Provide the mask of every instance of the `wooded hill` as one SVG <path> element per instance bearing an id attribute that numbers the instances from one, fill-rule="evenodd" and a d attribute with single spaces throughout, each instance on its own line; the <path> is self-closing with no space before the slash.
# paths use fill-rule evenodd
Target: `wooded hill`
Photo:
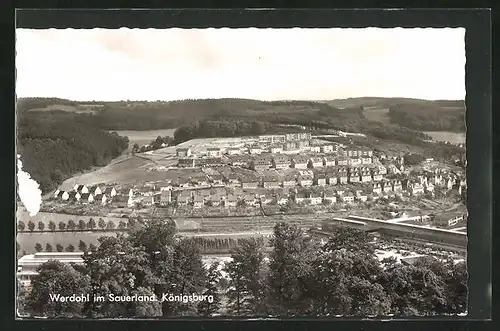
<path id="1" fill-rule="evenodd" d="M 327 101 L 263 101 L 243 99 L 208 99 L 173 101 L 165 102 L 161 101 L 151 102 L 144 101 L 94 102 L 82 102 L 53 98 L 22 98 L 18 100 L 17 111 L 21 113 L 45 108 L 50 112 L 62 111 L 67 112 L 78 112 L 74 109 L 99 106 L 93 115 L 77 114 L 93 125 L 105 130 L 145 130 L 173 128 L 200 120 L 213 119 L 237 119 L 242 120 L 253 119 L 264 122 L 275 123 L 309 124 L 314 121 L 317 125 L 327 127 L 350 124 L 366 119 L 363 115 L 363 109 L 374 107 L 391 109 L 389 114 L 392 123 L 412 129 L 425 131 L 442 130 L 460 130 L 464 122 L 465 107 L 463 101 L 447 100 L 434 101 L 399 98 L 378 98 L 369 97 Z"/>

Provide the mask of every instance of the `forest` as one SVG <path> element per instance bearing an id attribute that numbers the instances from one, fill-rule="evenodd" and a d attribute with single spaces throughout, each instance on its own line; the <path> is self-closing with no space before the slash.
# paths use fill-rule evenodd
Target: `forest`
<path id="1" fill-rule="evenodd" d="M 464 262 L 442 261 L 428 257 L 407 265 L 390 258 L 379 261 L 369 233 L 358 230 L 340 227 L 332 229 L 332 237 L 325 245 L 295 226 L 284 223 L 275 224 L 273 237 L 267 246 L 263 238 L 242 239 L 232 243 L 231 262 L 204 267 L 199 242 L 191 238 L 177 237 L 174 223 L 152 220 L 131 232 L 129 236 L 100 237 L 97 247 L 79 243 L 84 252 L 83 265 L 72 265 L 54 261 L 49 261 L 41 265 L 29 291 L 18 284 L 18 304 L 20 315 L 73 318 L 114 318 L 216 316 L 256 316 L 269 317 L 322 316 L 413 316 L 450 315 L 465 312 L 467 303 L 467 270 Z M 194 301 L 70 302 L 58 302 L 50 300 L 49 293 L 58 293 L 62 295 L 83 294 L 106 296 L 113 295 L 146 295 L 161 298 L 163 293 L 179 296 L 194 294 L 212 296 L 212 301 Z"/>
<path id="2" fill-rule="evenodd" d="M 389 115 L 391 123 L 400 125 L 414 130 L 431 131 L 441 131 L 464 132 L 466 131 L 465 124 L 466 114 L 464 105 L 448 109 L 444 109 L 436 106 L 432 107 L 419 105 L 405 104 L 397 105 L 389 109 Z"/>
<path id="3" fill-rule="evenodd" d="M 26 113 L 18 116 L 17 135 L 17 148 L 23 163 L 23 169 L 29 173 L 40 185 L 42 192 L 47 192 L 54 189 L 64 180 L 77 172 L 89 169 L 93 166 L 102 166 L 106 164 L 112 159 L 120 155 L 128 146 L 128 138 L 120 136 L 114 132 L 110 133 L 101 130 L 90 125 L 73 114 L 47 113 Z"/>

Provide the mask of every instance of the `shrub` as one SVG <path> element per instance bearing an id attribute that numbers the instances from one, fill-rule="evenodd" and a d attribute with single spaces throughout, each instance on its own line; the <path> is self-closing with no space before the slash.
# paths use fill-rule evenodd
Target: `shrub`
<path id="1" fill-rule="evenodd" d="M 106 222 L 101 218 L 99 218 L 98 225 L 99 228 L 104 229 L 106 226 Z"/>
<path id="2" fill-rule="evenodd" d="M 39 221 L 38 224 L 38 229 L 39 231 L 43 231 L 45 227 L 45 224 L 41 221 Z"/>
<path id="3" fill-rule="evenodd" d="M 36 243 L 35 247 L 35 251 L 37 252 L 41 252 L 43 249 L 42 245 L 40 243 Z"/>
<path id="4" fill-rule="evenodd" d="M 46 246 L 45 251 L 50 252 L 54 251 L 53 250 L 53 248 L 51 244 L 49 243 L 47 243 Z"/>
<path id="5" fill-rule="evenodd" d="M 78 247 L 80 251 L 84 251 L 83 252 L 87 250 L 87 246 L 86 243 L 81 240 L 80 239 Z"/>
<path id="6" fill-rule="evenodd" d="M 50 221 L 48 225 L 48 228 L 52 231 L 54 231 L 56 228 L 56 224 L 52 221 Z"/>
<path id="7" fill-rule="evenodd" d="M 114 229 L 115 227 L 115 225 L 113 221 L 109 220 L 107 223 L 106 228 L 109 229 Z"/>
<path id="8" fill-rule="evenodd" d="M 56 247 L 57 252 L 63 252 L 64 247 L 60 244 L 57 244 Z"/>
<path id="9" fill-rule="evenodd" d="M 124 222 L 126 221 L 120 220 L 118 227 L 119 228 L 121 229 L 125 229 L 127 226 L 128 225 Z"/>
<path id="10" fill-rule="evenodd" d="M 18 224 L 18 231 L 23 231 L 26 227 L 25 223 L 23 221 L 19 221 Z"/>
<path id="11" fill-rule="evenodd" d="M 59 222 L 59 229 L 61 230 L 65 230 L 66 228 L 66 223 L 64 221 L 60 221 L 62 222 Z"/>
<path id="12" fill-rule="evenodd" d="M 75 248 L 71 243 L 66 249 L 67 252 L 74 252 Z"/>
<path id="13" fill-rule="evenodd" d="M 128 220 L 128 228 L 132 228 L 134 227 L 136 223 L 135 219 L 131 218 Z"/>
<path id="14" fill-rule="evenodd" d="M 95 245 L 91 243 L 89 245 L 89 251 L 95 251 L 97 249 Z"/>
<path id="15" fill-rule="evenodd" d="M 87 225 L 84 220 L 79 220 L 78 225 L 78 229 L 80 230 L 84 230 L 86 229 Z"/>
<path id="16" fill-rule="evenodd" d="M 93 218 L 90 218 L 89 223 L 88 221 L 87 227 L 92 230 L 96 228 L 96 223 Z"/>
<path id="17" fill-rule="evenodd" d="M 28 224 L 28 228 L 31 232 L 32 231 L 35 229 L 35 223 L 31 221 L 29 221 Z"/>
<path id="18" fill-rule="evenodd" d="M 76 228 L 76 224 L 71 218 L 68 222 L 67 227 L 68 230 L 74 230 Z"/>

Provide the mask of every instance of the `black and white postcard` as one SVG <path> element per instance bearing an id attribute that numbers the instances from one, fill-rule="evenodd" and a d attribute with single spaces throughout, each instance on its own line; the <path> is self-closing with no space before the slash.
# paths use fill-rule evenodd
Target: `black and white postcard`
<path id="1" fill-rule="evenodd" d="M 467 230 L 465 28 L 286 28 L 124 29 L 16 29 L 17 275 L 17 318 L 80 318 L 263 317 L 360 317 L 466 316 L 468 312 Z"/>

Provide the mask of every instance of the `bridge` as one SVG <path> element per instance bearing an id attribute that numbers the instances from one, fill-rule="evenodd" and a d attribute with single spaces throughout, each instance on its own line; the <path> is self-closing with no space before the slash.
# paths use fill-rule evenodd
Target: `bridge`
<path id="1" fill-rule="evenodd" d="M 376 231 L 389 236 L 421 241 L 428 243 L 433 243 L 463 250 L 467 248 L 467 233 L 459 230 L 449 230 L 418 225 L 387 221 L 365 217 L 350 215 L 346 219 L 340 218 L 335 218 L 324 221 L 323 225 L 327 227 L 330 225 L 342 225 L 359 228 L 369 232 Z"/>

